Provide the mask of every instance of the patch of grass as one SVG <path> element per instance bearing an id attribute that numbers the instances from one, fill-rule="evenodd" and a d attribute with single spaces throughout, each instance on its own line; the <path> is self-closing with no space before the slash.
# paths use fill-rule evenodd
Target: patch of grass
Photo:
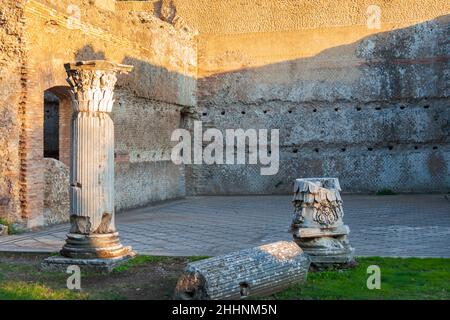
<path id="1" fill-rule="evenodd" d="M 393 190 L 385 188 L 386 189 L 382 189 L 376 192 L 376 195 L 396 195 L 396 194 Z"/>
<path id="2" fill-rule="evenodd" d="M 371 299 L 383 299 L 390 300 L 403 299 L 407 300 L 424 299 L 450 299 L 450 259 L 439 259 L 431 258 L 427 259 L 413 258 L 390 258 L 370 257 L 368 258 L 357 258 L 358 266 L 353 269 L 347 270 L 316 272 L 309 273 L 307 283 L 302 285 L 295 285 L 288 289 L 271 297 L 275 299 L 301 299 L 305 300 L 316 299 L 348 299 L 352 300 Z M 368 290 L 366 282 L 369 276 L 366 268 L 371 265 L 379 265 L 381 272 L 381 289 Z"/>
<path id="3" fill-rule="evenodd" d="M 119 272 L 117 273 L 125 272 L 129 271 L 131 268 L 143 265 L 149 263 L 155 263 L 164 262 L 169 260 L 173 258 L 169 257 L 161 256 L 151 256 L 139 255 L 122 264 L 114 268 L 113 272 Z"/>
<path id="4" fill-rule="evenodd" d="M 49 288 L 44 285 L 37 283 L 29 283 L 21 281 L 16 281 L 14 282 L 4 282 L 0 283 L 0 300 L 83 300 L 88 298 L 87 294 L 76 292 L 71 291 L 67 289 L 61 289 L 57 290 Z"/>
<path id="5" fill-rule="evenodd" d="M 120 300 L 150 297 L 154 299 L 170 299 L 178 276 L 175 272 L 182 269 L 183 259 L 171 257 L 147 256 L 138 256 L 119 267 L 111 273 L 82 272 L 81 283 L 82 291 L 74 291 L 66 289 L 66 282 L 69 275 L 64 272 L 48 272 L 40 269 L 40 262 L 49 255 L 8 253 L 0 253 L 0 300 L 6 299 L 19 300 L 49 300 L 53 299 L 64 300 L 80 299 L 99 300 Z M 158 270 L 157 274 L 146 275 L 147 270 Z"/>
<path id="6" fill-rule="evenodd" d="M 7 273 L 23 273 L 28 271 L 29 270 L 29 266 L 25 264 L 19 264 L 1 263 L 0 261 L 0 280 L 2 276 L 2 274 Z"/>

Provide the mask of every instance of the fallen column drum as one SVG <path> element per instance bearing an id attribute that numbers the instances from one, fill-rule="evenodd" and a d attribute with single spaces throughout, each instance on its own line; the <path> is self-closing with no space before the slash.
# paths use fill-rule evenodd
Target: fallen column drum
<path id="1" fill-rule="evenodd" d="M 270 244 L 244 250 L 188 264 L 184 272 L 178 281 L 175 291 L 175 299 L 190 300 L 208 300 L 239 299 L 251 296 L 262 296 L 274 293 L 284 289 L 293 284 L 305 282 L 310 264 L 309 258 L 295 242 L 280 241 Z"/>

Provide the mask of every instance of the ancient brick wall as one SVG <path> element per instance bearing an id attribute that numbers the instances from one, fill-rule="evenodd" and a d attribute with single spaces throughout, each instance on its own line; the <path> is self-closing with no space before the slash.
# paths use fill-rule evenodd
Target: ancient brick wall
<path id="1" fill-rule="evenodd" d="M 116 116 L 118 133 L 117 208 L 122 209 L 142 205 L 152 201 L 184 196 L 183 169 L 168 165 L 166 155 L 148 156 L 154 151 L 159 152 L 163 149 L 162 142 L 154 146 L 155 141 L 148 139 L 144 141 L 146 135 L 155 135 L 156 129 L 169 131 L 178 126 L 180 106 L 193 106 L 196 102 L 196 40 L 194 34 L 155 17 L 149 12 L 125 10 L 115 13 L 114 1 L 64 0 L 31 0 L 27 1 L 7 1 L 0 4 L 2 23 L 0 30 L 2 38 L 1 89 L 3 93 L 0 106 L 6 122 L 0 128 L 1 150 L 6 154 L 0 158 L 1 217 L 9 216 L 22 227 L 31 228 L 43 225 L 45 168 L 43 159 L 44 117 L 44 93 L 47 89 L 60 99 L 60 160 L 68 165 L 70 118 L 68 92 L 64 63 L 80 60 L 105 59 L 119 63 L 132 64 L 135 68 L 131 74 L 119 76 L 117 101 L 123 101 L 122 97 L 136 102 L 136 106 L 129 103 L 123 103 L 127 110 L 116 104 L 120 110 Z M 140 136 L 136 137 L 125 134 L 129 128 Z M 158 184 L 156 178 L 167 176 L 164 184 Z M 170 137 L 163 142 L 170 148 Z M 127 94 L 120 93 L 120 88 L 126 88 Z M 137 153 L 146 157 L 138 161 Z M 130 158 L 126 155 L 121 155 L 122 151 L 130 154 Z M 149 123 L 150 128 L 143 123 Z"/>
<path id="2" fill-rule="evenodd" d="M 374 192 L 386 188 L 401 192 L 447 192 L 450 188 L 450 156 L 449 61 L 448 30 L 450 7 L 447 1 L 340 1 L 338 6 L 335 1 L 260 1 L 254 0 L 230 2 L 208 1 L 196 1 L 190 10 L 182 0 L 178 2 L 178 13 L 187 12 L 185 20 L 197 22 L 200 31 L 199 46 L 199 74 L 197 115 L 204 123 L 204 127 L 227 128 L 280 129 L 280 172 L 273 176 L 260 176 L 259 166 L 251 165 L 192 166 L 186 170 L 189 174 L 186 178 L 194 194 L 290 193 L 293 180 L 300 177 L 329 176 L 338 177 L 347 192 Z M 193 13 L 197 9 L 204 13 L 198 15 Z"/>

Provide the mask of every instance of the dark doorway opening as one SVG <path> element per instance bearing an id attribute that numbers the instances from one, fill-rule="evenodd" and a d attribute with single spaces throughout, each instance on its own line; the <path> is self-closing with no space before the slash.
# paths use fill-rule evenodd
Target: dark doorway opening
<path id="1" fill-rule="evenodd" d="M 60 102 L 58 97 L 50 91 L 48 90 L 44 92 L 44 158 L 53 158 L 59 160 L 59 106 Z"/>

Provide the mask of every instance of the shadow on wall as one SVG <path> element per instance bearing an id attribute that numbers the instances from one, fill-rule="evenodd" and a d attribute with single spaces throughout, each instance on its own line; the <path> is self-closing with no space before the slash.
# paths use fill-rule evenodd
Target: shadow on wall
<path id="1" fill-rule="evenodd" d="M 376 100 L 386 100 L 410 98 L 422 98 L 447 94 L 446 81 L 448 76 L 444 72 L 449 61 L 450 49 L 447 38 L 448 26 L 450 22 L 450 14 L 432 20 L 405 28 L 387 32 L 382 32 L 363 38 L 356 42 L 327 49 L 314 56 L 270 64 L 260 67 L 243 67 L 236 71 L 220 72 L 200 79 L 200 84 L 206 89 L 215 90 L 211 92 L 200 91 L 199 96 L 209 98 L 210 103 L 225 98 L 227 102 L 255 103 L 278 99 L 289 102 L 332 101 L 342 100 L 368 102 Z M 235 53 L 235 59 L 245 65 L 245 53 Z M 423 67 L 416 71 L 402 70 L 410 66 Z M 436 77 L 430 78 L 426 72 L 429 68 L 436 73 Z M 229 55 L 228 48 L 224 47 L 222 51 Z M 234 62 L 232 54 L 230 61 Z"/>
<path id="2" fill-rule="evenodd" d="M 75 60 L 77 61 L 98 60 L 106 60 L 105 53 L 100 51 L 95 51 L 92 45 L 86 45 L 86 46 L 78 50 L 75 55 Z"/>
<path id="3" fill-rule="evenodd" d="M 448 106 L 450 69 L 449 65 L 450 51 L 447 34 L 449 15 L 401 29 L 371 35 L 353 43 L 324 50 L 316 56 L 215 74 L 198 80 L 198 113 L 209 126 L 220 128 L 255 128 L 280 129 L 280 170 L 275 176 L 260 176 L 257 166 L 246 165 L 224 166 L 192 166 L 191 187 L 193 194 L 255 194 L 290 193 L 295 177 L 339 177 L 344 190 L 348 192 L 374 192 L 386 188 L 401 192 L 447 192 L 450 188 L 450 110 Z M 232 48 L 223 47 L 225 59 Z M 236 59 L 242 59 L 243 54 L 236 54 Z"/>
<path id="4" fill-rule="evenodd" d="M 196 100 L 195 91 L 197 83 L 196 79 L 177 72 L 170 71 L 166 68 L 159 66 L 153 65 L 142 60 L 131 57 L 125 57 L 120 63 L 134 66 L 134 70 L 130 74 L 118 76 L 118 87 L 126 87 L 137 96 L 149 99 L 167 102 L 192 107 L 196 104 Z M 76 61 L 89 60 L 101 60 L 106 59 L 105 53 L 101 51 L 95 51 L 92 45 L 89 44 L 77 51 L 75 55 Z"/>

